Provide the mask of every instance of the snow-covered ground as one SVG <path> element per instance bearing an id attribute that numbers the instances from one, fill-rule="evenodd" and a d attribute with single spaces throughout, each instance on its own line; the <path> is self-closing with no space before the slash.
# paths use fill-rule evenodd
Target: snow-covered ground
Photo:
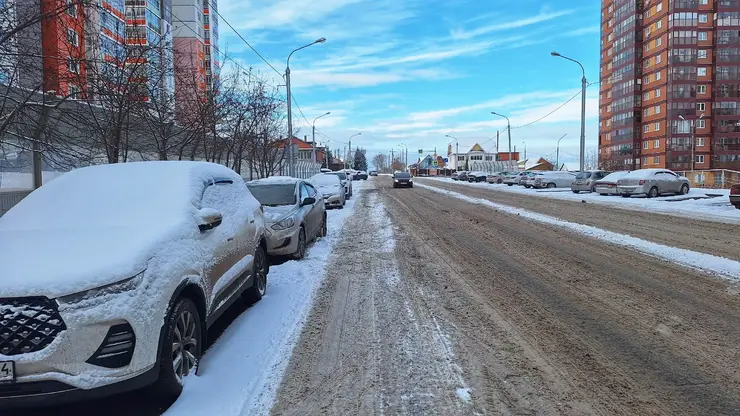
<path id="1" fill-rule="evenodd" d="M 170 416 L 191 415 L 217 415 L 222 416 L 261 415 L 269 413 L 275 394 L 313 302 L 314 297 L 324 278 L 328 260 L 333 249 L 341 236 L 342 227 L 346 219 L 352 215 L 361 190 L 370 184 L 364 181 L 358 181 L 353 183 L 355 194 L 343 210 L 332 210 L 328 212 L 328 236 L 314 243 L 309 249 L 307 256 L 301 261 L 292 260 L 270 268 L 267 295 L 258 303 L 236 318 L 204 356 L 200 364 L 199 375 L 188 378 L 182 395 L 165 414 Z"/>
<path id="2" fill-rule="evenodd" d="M 454 181 L 448 178 L 429 178 L 431 180 L 457 184 L 461 186 L 467 186 L 491 189 L 498 191 L 529 195 L 533 197 L 543 197 L 557 199 L 600 204 L 615 206 L 620 208 L 644 211 L 651 211 L 663 214 L 678 215 L 715 221 L 729 222 L 740 222 L 740 210 L 735 209 L 729 202 L 729 190 L 693 188 L 688 195 L 667 196 L 651 199 L 640 197 L 623 198 L 619 196 L 604 196 L 593 193 L 584 193 L 575 194 L 569 189 L 546 189 L 538 190 L 525 188 L 521 186 L 509 186 L 502 184 L 474 183 Z M 708 195 L 721 195 L 717 197 L 708 197 Z"/>
<path id="3" fill-rule="evenodd" d="M 33 177 L 31 173 L 7 172 L 0 172 L 0 189 L 33 189 Z M 63 172 L 49 171 L 42 172 L 43 183 L 46 183 L 65 173 Z"/>
<path id="4" fill-rule="evenodd" d="M 614 245 L 630 248 L 648 255 L 666 260 L 672 263 L 681 265 L 722 277 L 732 281 L 740 281 L 740 262 L 717 256 L 659 244 L 637 238 L 627 235 L 608 231 L 595 227 L 576 223 L 518 208 L 496 203 L 482 198 L 475 198 L 455 192 L 442 189 L 432 186 L 417 183 L 416 186 L 427 189 L 472 203 L 487 207 L 542 223 L 561 227 L 582 235 L 602 240 Z"/>

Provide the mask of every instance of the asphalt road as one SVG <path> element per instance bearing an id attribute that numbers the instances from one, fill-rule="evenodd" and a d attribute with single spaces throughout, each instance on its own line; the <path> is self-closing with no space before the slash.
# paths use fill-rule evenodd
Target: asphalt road
<path id="1" fill-rule="evenodd" d="M 740 301 L 738 288 L 728 282 L 625 249 L 423 189 L 391 189 L 389 178 L 375 178 L 378 190 L 368 190 L 361 201 L 367 208 L 383 202 L 388 219 L 374 214 L 371 222 L 366 215 L 348 224 L 346 250 L 335 260 L 292 358 L 272 414 L 539 414 L 740 415 Z M 396 243 L 392 257 L 381 250 L 373 232 L 383 220 L 392 222 Z M 672 227 L 672 219 L 657 218 L 653 228 Z M 698 240 L 695 244 L 705 250 L 720 246 Z M 631 212 L 610 222 L 626 221 L 636 215 Z M 691 249 L 691 236 L 685 236 L 679 243 Z M 683 218 L 684 228 L 699 227 Z M 510 198 L 509 204 L 522 206 Z"/>

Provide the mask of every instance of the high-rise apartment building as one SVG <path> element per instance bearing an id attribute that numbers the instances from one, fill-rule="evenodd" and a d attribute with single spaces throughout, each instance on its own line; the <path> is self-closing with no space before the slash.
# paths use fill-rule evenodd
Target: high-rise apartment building
<path id="1" fill-rule="evenodd" d="M 609 169 L 666 168 L 681 171 L 695 169 L 727 169 L 740 170 L 740 0 L 602 0 L 599 148 L 601 165 Z"/>

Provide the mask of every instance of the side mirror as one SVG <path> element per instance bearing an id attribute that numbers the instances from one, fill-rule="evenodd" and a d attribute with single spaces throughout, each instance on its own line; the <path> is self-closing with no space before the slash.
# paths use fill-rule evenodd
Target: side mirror
<path id="1" fill-rule="evenodd" d="M 302 201 L 301 206 L 303 206 L 312 205 L 316 203 L 316 199 L 312 197 L 307 197 Z"/>
<path id="2" fill-rule="evenodd" d="M 223 219 L 222 214 L 218 211 L 214 209 L 210 208 L 203 208 L 198 211 L 198 226 L 200 231 L 203 232 L 213 229 L 221 225 Z"/>

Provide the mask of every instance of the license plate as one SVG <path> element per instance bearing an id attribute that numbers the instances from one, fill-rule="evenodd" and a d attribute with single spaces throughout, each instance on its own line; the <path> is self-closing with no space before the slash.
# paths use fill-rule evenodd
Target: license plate
<path id="1" fill-rule="evenodd" d="M 15 381 L 15 369 L 13 361 L 2 361 L 0 364 L 0 383 L 10 383 Z"/>

